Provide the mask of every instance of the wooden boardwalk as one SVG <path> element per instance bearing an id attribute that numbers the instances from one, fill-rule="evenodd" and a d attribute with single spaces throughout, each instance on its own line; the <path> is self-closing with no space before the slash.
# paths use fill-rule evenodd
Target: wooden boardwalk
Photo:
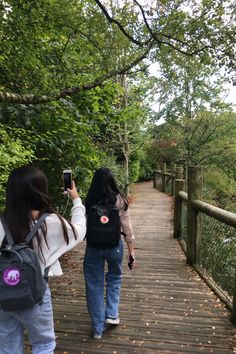
<path id="1" fill-rule="evenodd" d="M 135 185 L 133 189 L 134 200 L 131 205 L 131 210 L 133 225 L 136 237 L 136 250 L 137 266 L 133 271 L 128 270 L 125 256 L 123 267 L 124 273 L 120 309 L 121 324 L 114 329 L 106 331 L 101 340 L 95 340 L 91 338 L 91 328 L 90 321 L 87 311 L 82 266 L 84 250 L 84 244 L 63 257 L 63 266 L 65 274 L 61 277 L 51 281 L 55 319 L 55 326 L 57 337 L 57 354 L 75 354 L 104 353 L 117 354 L 140 353 L 144 354 L 153 353 L 205 353 L 226 354 L 236 352 L 236 328 L 231 325 L 228 312 L 222 304 L 207 286 L 186 263 L 184 255 L 178 242 L 173 238 L 172 207 L 173 202 L 171 197 L 153 189 L 151 183 L 141 183 Z"/>

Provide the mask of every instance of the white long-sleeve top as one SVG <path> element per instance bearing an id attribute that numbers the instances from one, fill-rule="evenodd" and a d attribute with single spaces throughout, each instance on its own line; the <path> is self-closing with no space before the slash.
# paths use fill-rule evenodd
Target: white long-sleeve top
<path id="1" fill-rule="evenodd" d="M 57 276 L 63 274 L 59 260 L 62 255 L 72 249 L 78 244 L 83 241 L 86 233 L 86 226 L 85 209 L 82 203 L 80 198 L 73 199 L 73 206 L 71 212 L 71 223 L 74 227 L 77 236 L 76 240 L 72 228 L 68 222 L 64 219 L 67 229 L 69 241 L 67 246 L 64 236 L 61 222 L 57 215 L 53 213 L 48 216 L 45 220 L 47 228 L 46 239 L 46 243 L 41 231 L 39 229 L 39 234 L 41 237 L 41 249 L 43 254 L 43 258 L 40 254 L 37 241 L 34 237 L 33 241 L 34 249 L 38 254 L 41 267 L 43 273 L 45 268 L 50 267 L 49 276 Z M 1 245 L 5 234 L 1 221 L 0 224 L 0 247 Z"/>

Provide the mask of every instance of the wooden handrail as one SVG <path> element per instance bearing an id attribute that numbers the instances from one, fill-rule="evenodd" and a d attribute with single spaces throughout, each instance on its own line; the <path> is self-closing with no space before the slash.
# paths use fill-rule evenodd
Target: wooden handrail
<path id="1" fill-rule="evenodd" d="M 199 211 L 203 212 L 203 213 L 216 219 L 224 223 L 234 227 L 236 228 L 236 214 L 225 210 L 207 203 L 200 200 L 195 200 L 192 202 L 192 206 Z"/>
<path id="2" fill-rule="evenodd" d="M 188 171 L 189 180 L 188 183 L 188 189 L 189 193 L 184 192 L 184 181 L 181 176 L 180 167 L 177 174 L 166 172 L 164 168 L 163 171 L 157 170 L 155 172 L 155 176 L 161 175 L 162 179 L 162 186 L 165 186 L 167 176 L 172 176 L 171 181 L 174 185 L 173 191 L 175 190 L 174 197 L 174 237 L 178 238 L 182 246 L 183 241 L 181 233 L 181 225 L 182 219 L 181 215 L 182 211 L 181 202 L 187 202 L 187 241 L 185 244 L 185 252 L 187 256 L 187 262 L 193 267 L 225 304 L 231 312 L 231 322 L 236 325 L 236 271 L 235 274 L 235 280 L 233 297 L 233 301 L 221 290 L 201 268 L 200 251 L 201 227 L 199 218 L 197 217 L 199 212 L 201 212 L 215 219 L 236 229 L 236 214 L 225 210 L 208 203 L 201 200 L 202 196 L 201 192 L 202 188 L 202 176 L 200 167 L 189 166 Z M 165 191 L 162 187 L 162 191 L 165 192 Z"/>
<path id="3" fill-rule="evenodd" d="M 236 228 L 236 213 L 234 213 L 230 212 L 218 207 L 214 206 L 213 205 L 200 200 L 193 200 L 192 203 L 192 207 L 199 211 L 200 211 L 209 216 L 213 217 L 213 218 L 226 224 Z M 178 193 L 178 197 L 182 200 L 186 202 L 188 201 L 188 195 L 185 191 L 181 191 Z"/>
<path id="4" fill-rule="evenodd" d="M 168 172 L 163 172 L 159 170 L 155 170 L 154 172 L 161 175 L 168 176 L 172 176 L 173 174 L 174 173 Z"/>
<path id="5" fill-rule="evenodd" d="M 181 199 L 186 202 L 188 201 L 188 194 L 186 192 L 182 191 L 181 190 L 178 194 L 178 195 L 180 198 Z"/>

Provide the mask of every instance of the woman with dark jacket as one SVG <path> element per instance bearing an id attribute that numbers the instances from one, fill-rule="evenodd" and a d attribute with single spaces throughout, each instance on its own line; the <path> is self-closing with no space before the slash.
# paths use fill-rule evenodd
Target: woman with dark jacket
<path id="1" fill-rule="evenodd" d="M 87 304 L 88 309 L 92 322 L 93 338 L 100 339 L 105 329 L 106 324 L 117 325 L 120 323 L 118 309 L 119 305 L 122 275 L 123 243 L 121 238 L 116 246 L 108 247 L 98 247 L 87 242 L 84 260 L 84 273 L 86 286 Z M 105 167 L 97 170 L 94 175 L 85 202 L 87 215 L 92 207 L 98 205 L 99 203 L 113 205 L 118 208 L 122 233 L 125 235 L 124 239 L 128 248 L 128 259 L 131 255 L 134 262 L 134 237 L 130 217 L 127 198 L 123 195 L 119 189 L 110 169 Z M 106 281 L 106 303 L 104 303 L 104 277 Z M 107 263 L 108 270 L 105 275 L 105 263 Z M 88 230 L 90 226 L 88 218 L 87 224 Z"/>

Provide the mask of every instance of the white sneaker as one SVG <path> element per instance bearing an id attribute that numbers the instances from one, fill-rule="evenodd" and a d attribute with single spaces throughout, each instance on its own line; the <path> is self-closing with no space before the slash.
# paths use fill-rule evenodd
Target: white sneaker
<path id="1" fill-rule="evenodd" d="M 101 339 L 102 338 L 102 334 L 94 334 L 93 337 L 95 339 Z"/>
<path id="2" fill-rule="evenodd" d="M 118 318 L 106 318 L 105 323 L 106 321 L 106 324 L 118 325 L 120 323 L 120 319 Z"/>

